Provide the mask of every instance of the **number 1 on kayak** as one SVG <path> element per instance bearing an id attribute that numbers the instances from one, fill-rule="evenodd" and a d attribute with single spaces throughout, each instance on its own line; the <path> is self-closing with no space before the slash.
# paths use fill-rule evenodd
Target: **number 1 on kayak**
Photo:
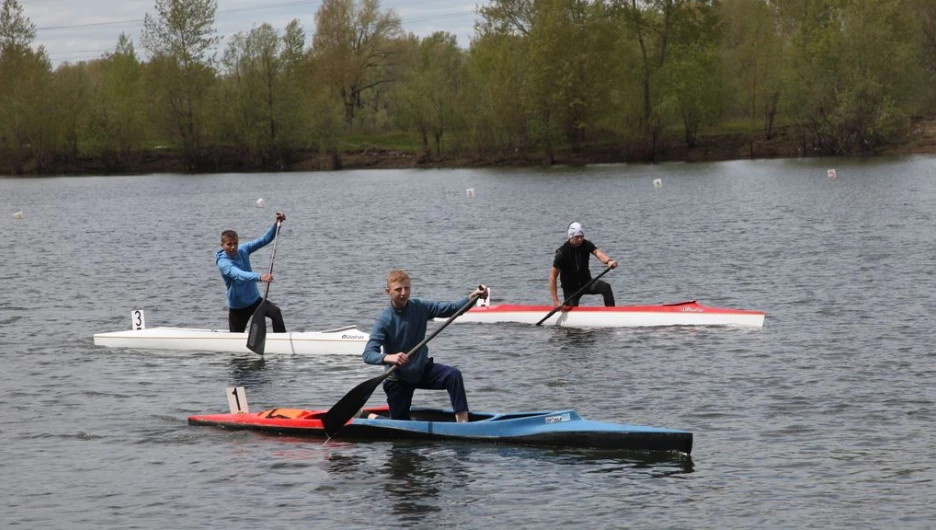
<path id="1" fill-rule="evenodd" d="M 237 387 L 230 387 L 226 388 L 226 391 L 229 408 L 231 414 L 236 414 L 241 413 L 245 414 L 249 413 L 249 410 L 247 401 L 245 388 L 242 385 Z"/>

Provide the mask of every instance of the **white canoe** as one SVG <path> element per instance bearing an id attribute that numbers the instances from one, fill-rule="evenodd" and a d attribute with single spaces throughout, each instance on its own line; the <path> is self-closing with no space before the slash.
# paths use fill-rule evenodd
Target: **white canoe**
<path id="1" fill-rule="evenodd" d="M 581 328 L 678 326 L 731 326 L 760 328 L 764 325 L 765 313 L 761 311 L 730 309 L 703 306 L 694 300 L 683 302 L 655 305 L 606 307 L 600 306 L 580 306 L 556 312 L 541 325 Z M 509 322 L 535 324 L 553 310 L 552 306 L 517 305 L 502 304 L 498 305 L 474 307 L 456 319 L 457 323 L 494 323 Z"/>
<path id="2" fill-rule="evenodd" d="M 254 353 L 246 347 L 248 333 L 234 333 L 224 330 L 217 330 L 165 327 L 156 327 L 115 332 L 97 333 L 93 336 L 95 345 L 118 348 L 224 352 L 239 353 Z M 311 332 L 307 331 L 280 333 L 267 332 L 265 346 L 265 354 L 291 354 L 314 355 L 326 354 L 345 355 L 361 355 L 370 335 L 352 326 L 343 328 Z"/>

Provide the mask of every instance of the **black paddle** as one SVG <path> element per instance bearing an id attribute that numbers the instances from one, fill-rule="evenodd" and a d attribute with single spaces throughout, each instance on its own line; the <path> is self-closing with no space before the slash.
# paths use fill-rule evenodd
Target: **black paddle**
<path id="1" fill-rule="evenodd" d="M 262 301 L 253 314 L 248 333 L 247 344 L 248 349 L 262 356 L 265 350 L 266 331 L 266 302 L 270 287 L 271 282 L 267 282 L 265 292 Z M 271 258 L 269 272 L 272 276 L 276 247 L 278 239 L 278 235 L 282 221 L 277 221 Z"/>
<path id="2" fill-rule="evenodd" d="M 574 299 L 605 274 L 611 270 L 611 267 L 607 267 L 606 269 L 565 300 L 560 305 L 556 307 L 538 322 L 534 325 L 539 326 L 545 321 L 558 311 L 564 307 L 567 302 Z"/>
<path id="3" fill-rule="evenodd" d="M 380 375 L 358 385 L 344 396 L 320 418 L 328 438 L 335 436 L 340 430 L 356 413 L 362 409 L 374 391 L 390 374 L 394 372 L 398 365 L 393 365 Z M 468 302 L 431 334 L 408 352 L 407 357 L 417 352 L 460 315 L 472 307 L 479 297 L 474 295 L 469 298 Z"/>

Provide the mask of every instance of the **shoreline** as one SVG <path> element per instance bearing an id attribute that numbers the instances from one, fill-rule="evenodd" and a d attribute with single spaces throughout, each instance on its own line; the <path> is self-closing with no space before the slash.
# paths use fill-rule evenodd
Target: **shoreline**
<path id="1" fill-rule="evenodd" d="M 75 160 L 56 163 L 55 171 L 36 173 L 34 162 L 26 165 L 22 174 L 0 174 L 5 177 L 56 176 L 132 175 L 159 173 L 201 174 L 210 173 L 249 173 L 424 168 L 444 169 L 498 167 L 531 167 L 557 165 L 581 166 L 595 164 L 633 163 L 704 162 L 789 158 L 837 157 L 818 154 L 804 154 L 801 139 L 790 134 L 789 129 L 779 128 L 769 141 L 763 133 L 753 136 L 746 133 L 725 133 L 700 136 L 695 147 L 689 149 L 681 139 L 671 137 L 661 146 L 659 154 L 652 160 L 637 158 L 624 151 L 623 145 L 587 145 L 574 152 L 568 149 L 557 150 L 551 163 L 543 152 L 522 152 L 491 154 L 482 156 L 456 156 L 430 160 L 420 153 L 372 147 L 342 152 L 338 170 L 331 155 L 314 152 L 299 153 L 294 162 L 273 167 L 244 168 L 231 153 L 214 152 L 211 160 L 197 168 L 187 167 L 182 155 L 169 150 L 159 149 L 134 153 L 128 164 L 117 164 L 109 157 L 82 156 Z M 917 120 L 903 139 L 877 152 L 843 156 L 884 156 L 926 154 L 936 154 L 936 120 Z"/>
<path id="2" fill-rule="evenodd" d="M 636 159 L 616 147 L 587 145 L 576 153 L 566 149 L 556 153 L 551 165 L 543 153 L 506 153 L 476 157 L 455 157 L 422 161 L 420 154 L 371 147 L 342 153 L 342 170 L 362 169 L 438 168 L 527 167 L 558 165 L 580 166 L 594 164 L 632 163 L 711 162 L 738 160 L 816 158 L 835 158 L 839 157 L 817 154 L 804 154 L 800 139 L 789 134 L 788 129 L 780 128 L 769 141 L 762 132 L 751 140 L 748 133 L 711 134 L 699 137 L 697 147 L 689 148 L 678 138 L 672 138 L 655 160 Z M 926 154 L 936 154 L 936 120 L 917 120 L 910 129 L 906 137 L 882 150 L 874 153 L 842 155 L 850 157 L 863 157 Z M 313 156 L 293 164 L 284 171 L 309 171 L 332 170 L 330 157 Z"/>

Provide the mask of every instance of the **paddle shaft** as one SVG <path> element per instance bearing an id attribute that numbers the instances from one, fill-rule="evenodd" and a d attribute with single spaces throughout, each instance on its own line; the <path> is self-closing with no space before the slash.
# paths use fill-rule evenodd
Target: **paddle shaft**
<path id="1" fill-rule="evenodd" d="M 335 435 L 366 403 L 379 384 L 395 371 L 399 365 L 395 364 L 378 376 L 361 383 L 346 394 L 321 417 L 323 425 L 329 438 Z M 479 295 L 472 295 L 462 307 L 432 333 L 413 348 L 406 353 L 407 357 L 417 352 L 459 316 L 470 308 L 478 299 Z"/>
<path id="2" fill-rule="evenodd" d="M 266 302 L 272 280 L 272 274 L 279 231 L 282 221 L 278 220 L 276 223 L 276 228 L 269 270 L 271 277 L 271 281 L 267 282 L 265 291 L 262 300 L 253 313 L 248 333 L 247 344 L 247 348 L 262 356 L 265 350 L 266 326 L 265 302 Z"/>
<path id="3" fill-rule="evenodd" d="M 274 264 L 276 249 L 278 238 L 280 228 L 282 221 L 277 221 L 276 226 L 276 231 L 274 237 L 274 242 L 271 255 L 271 259 L 269 269 L 269 274 L 272 275 Z M 263 298 L 264 302 L 267 297 L 269 292 L 271 282 L 267 282 Z"/>
<path id="4" fill-rule="evenodd" d="M 545 321 L 558 311 L 564 307 L 567 302 L 574 299 L 583 292 L 601 277 L 613 268 L 608 267 L 598 275 L 592 279 L 572 295 L 567 298 L 558 306 L 551 311 L 537 323 L 534 325 L 539 326 Z"/>

